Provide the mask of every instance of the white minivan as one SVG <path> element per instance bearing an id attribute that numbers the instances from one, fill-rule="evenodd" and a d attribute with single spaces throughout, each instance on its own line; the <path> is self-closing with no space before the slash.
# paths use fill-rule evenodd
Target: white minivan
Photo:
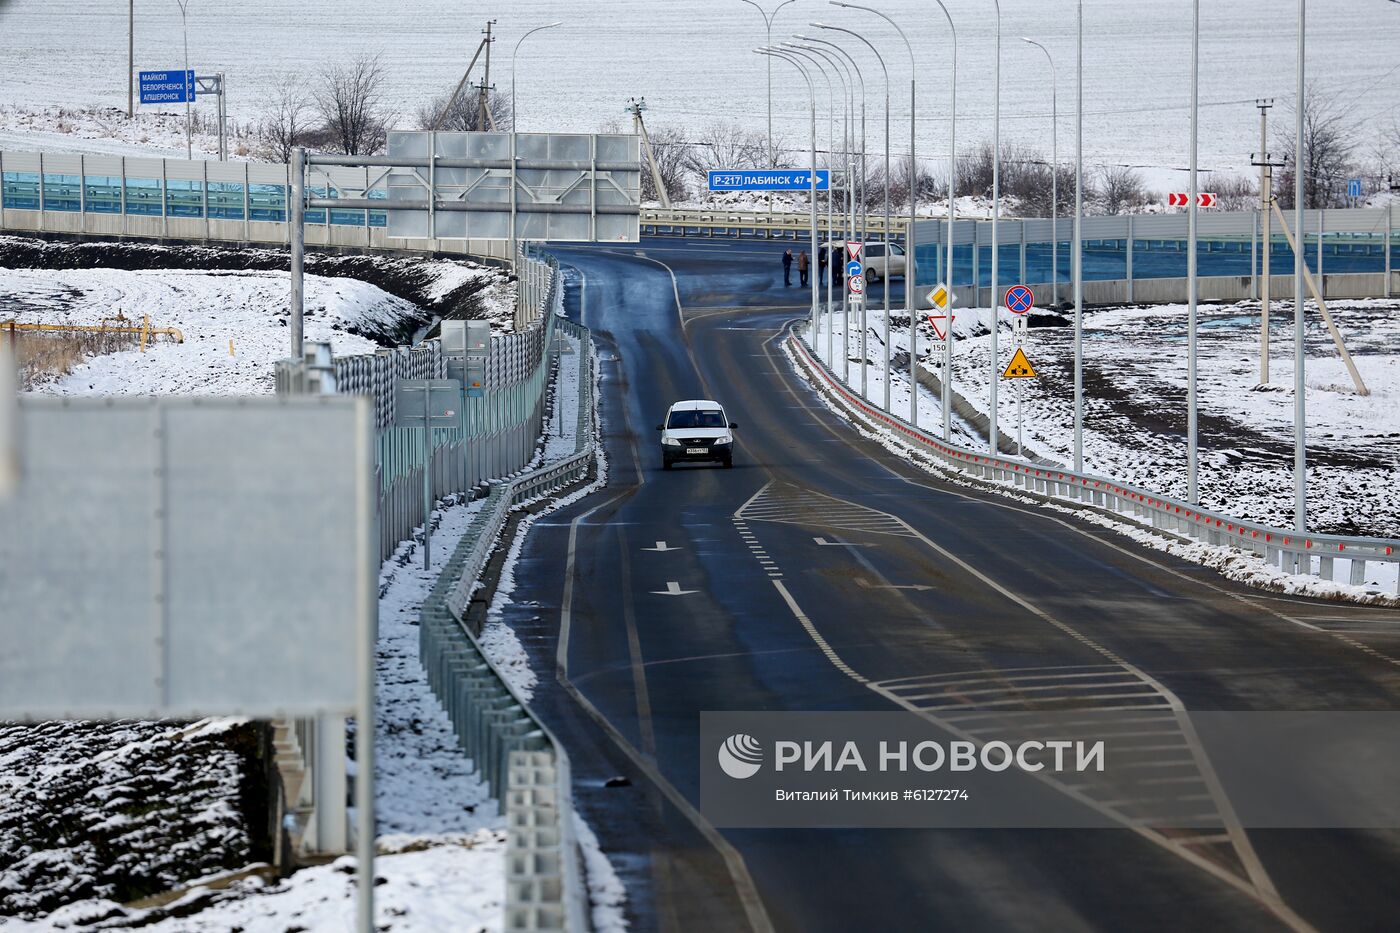
<path id="1" fill-rule="evenodd" d="M 903 247 L 898 244 L 888 244 L 883 241 L 872 241 L 863 243 L 862 258 L 864 266 L 864 276 L 868 282 L 875 282 L 892 277 L 904 278 L 906 271 L 906 259 Z M 825 251 L 829 257 L 839 263 L 835 281 L 841 281 L 848 258 L 845 247 L 845 241 L 835 241 L 822 244 L 820 248 Z"/>
<path id="2" fill-rule="evenodd" d="M 655 428 L 661 433 L 661 447 L 663 468 L 669 470 L 676 462 L 718 462 L 727 468 L 732 467 L 733 433 L 738 424 L 729 422 L 721 405 L 713 400 L 687 400 L 674 403 L 667 412 L 666 421 Z"/>

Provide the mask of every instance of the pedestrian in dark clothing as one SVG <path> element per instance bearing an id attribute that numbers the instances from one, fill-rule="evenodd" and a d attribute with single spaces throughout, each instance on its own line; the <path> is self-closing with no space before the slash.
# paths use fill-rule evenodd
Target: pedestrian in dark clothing
<path id="1" fill-rule="evenodd" d="M 808 286 L 809 278 L 809 258 L 807 253 L 803 250 L 799 254 L 797 261 L 801 286 L 804 287 Z"/>
<path id="2" fill-rule="evenodd" d="M 844 275 L 841 261 L 842 255 L 841 249 L 833 247 L 831 251 L 831 270 L 834 284 L 838 286 L 842 283 Z"/>
<path id="3" fill-rule="evenodd" d="M 818 284 L 824 284 L 828 262 L 829 251 L 821 248 L 818 252 Z"/>
<path id="4" fill-rule="evenodd" d="M 783 253 L 782 262 L 785 282 L 785 286 L 791 286 L 791 280 L 790 275 L 794 257 L 792 251 L 789 249 Z"/>

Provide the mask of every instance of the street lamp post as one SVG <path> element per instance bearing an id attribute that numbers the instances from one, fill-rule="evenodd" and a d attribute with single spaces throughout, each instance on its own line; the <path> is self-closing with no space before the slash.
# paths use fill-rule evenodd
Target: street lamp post
<path id="1" fill-rule="evenodd" d="M 513 50 L 511 64 L 511 130 L 514 135 L 516 131 L 516 65 L 519 48 L 525 39 L 536 32 L 560 26 L 563 22 L 555 22 L 533 28 L 522 35 L 517 41 Z"/>
<path id="2" fill-rule="evenodd" d="M 956 151 L 957 30 L 943 0 L 935 0 L 948 22 L 952 38 L 951 49 L 951 84 L 949 117 L 950 129 L 950 142 L 948 192 L 948 227 L 946 271 L 946 282 L 949 294 L 949 301 L 944 342 L 944 369 L 942 381 L 943 437 L 945 442 L 951 442 L 951 392 L 953 357 L 952 306 L 951 295 L 954 255 L 953 238 L 955 215 Z M 975 297 L 978 284 L 974 279 L 973 288 Z M 974 236 L 973 250 L 978 249 Z"/>
<path id="3" fill-rule="evenodd" d="M 1305 90 L 1306 0 L 1297 0 L 1297 81 L 1295 117 L 1294 184 L 1295 213 L 1294 254 L 1294 354 L 1295 432 L 1294 472 L 1295 490 L 1294 527 L 1300 534 L 1306 531 L 1305 335 L 1304 300 L 1305 257 L 1303 250 L 1303 238 L 1305 210 L 1304 157 Z"/>
<path id="4" fill-rule="evenodd" d="M 866 160 L 866 98 L 863 76 L 853 56 L 840 46 L 826 40 L 803 36 L 797 38 L 829 47 L 841 56 L 853 71 L 860 93 L 860 124 L 859 186 L 854 189 L 860 206 L 862 221 L 859 234 L 864 238 L 864 217 Z M 861 356 L 860 371 L 860 390 L 862 398 L 868 397 L 867 372 L 868 348 L 868 332 L 866 304 L 863 297 L 860 303 L 860 324 L 861 328 L 860 349 Z M 851 216 L 852 230 L 856 232 L 856 201 L 851 204 Z"/>
<path id="5" fill-rule="evenodd" d="M 802 75 L 809 89 L 810 109 L 810 151 L 811 159 L 809 207 L 810 215 L 810 234 L 813 251 L 811 255 L 815 257 L 818 243 L 817 222 L 816 139 L 816 100 L 815 85 L 811 77 L 800 63 L 779 50 L 764 48 L 755 51 L 766 56 L 781 58 L 794 66 Z M 815 275 L 809 275 L 809 281 L 811 290 L 810 327 L 814 328 L 816 322 L 818 289 Z"/>
<path id="6" fill-rule="evenodd" d="M 918 386 L 916 374 L 917 348 L 917 320 L 915 242 L 915 226 L 918 176 L 916 153 L 916 61 L 911 44 L 898 24 L 886 14 L 874 8 L 835 0 L 830 0 L 831 4 L 842 8 L 855 9 L 875 14 L 887 22 L 900 36 L 906 47 L 910 63 L 910 138 L 909 161 L 909 211 L 905 242 L 906 263 L 905 284 L 905 303 L 910 322 L 909 339 L 910 374 L 910 425 L 918 427 Z"/>
<path id="7" fill-rule="evenodd" d="M 836 79 L 841 85 L 841 100 L 843 125 L 843 133 L 849 133 L 851 114 L 851 89 L 840 60 L 821 49 L 784 42 L 783 49 L 790 55 L 797 55 L 814 64 L 826 79 L 828 87 L 832 87 L 832 74 L 836 74 Z M 837 256 L 830 256 L 826 271 L 826 364 L 834 369 L 836 365 L 836 298 L 833 293 Z M 832 194 L 836 184 L 836 172 L 832 171 L 826 186 L 826 237 L 832 237 Z M 836 142 L 832 137 L 832 118 L 827 117 L 827 138 L 830 144 L 829 153 L 836 151 Z M 841 337 L 841 346 L 847 346 L 846 328 L 848 321 L 844 321 Z M 832 69 L 829 74 L 825 68 L 820 66 L 819 59 Z M 843 371 L 843 378 L 851 373 L 848 369 Z M 843 359 L 851 355 L 843 352 Z M 816 259 L 816 248 L 811 255 Z"/>
<path id="8" fill-rule="evenodd" d="M 776 156 L 773 148 L 772 125 L 772 55 L 764 52 L 767 66 L 767 139 L 770 169 L 775 166 Z M 768 46 L 772 47 L 772 24 L 778 12 L 784 7 L 796 0 L 784 0 L 770 12 L 765 11 L 755 0 L 741 0 L 757 9 L 764 20 L 766 32 L 766 42 Z"/>
<path id="9" fill-rule="evenodd" d="M 175 0 L 181 12 L 184 53 L 184 74 L 181 78 L 188 79 L 189 69 L 187 19 L 187 9 L 189 0 Z M 192 159 L 192 128 L 191 105 L 188 92 L 186 98 L 187 148 L 187 160 Z M 192 91 L 187 84 L 187 92 Z"/>
<path id="10" fill-rule="evenodd" d="M 884 159 L 884 227 L 886 240 L 884 245 L 885 265 L 884 283 L 882 291 L 882 314 L 884 321 L 884 350 L 883 357 L 884 391 L 883 408 L 888 413 L 891 407 L 890 394 L 890 326 L 889 318 L 890 260 L 892 240 L 890 232 L 890 80 L 885 61 L 873 44 L 861 34 L 849 29 L 813 22 L 812 27 L 837 31 L 851 35 L 866 45 L 879 62 L 885 80 Z M 906 275 L 906 289 L 910 285 Z"/>
<path id="11" fill-rule="evenodd" d="M 1057 129 L 1058 124 L 1057 111 L 1057 75 L 1053 60 L 1047 48 L 1039 42 L 1023 36 L 1022 41 L 1038 48 L 1045 54 L 1050 67 L 1052 78 L 1052 154 L 1051 158 L 1052 180 L 1052 203 L 1051 207 L 1052 233 L 1052 304 L 1058 306 L 1058 242 L 1057 209 L 1058 203 L 1057 190 L 1058 168 Z"/>
<path id="12" fill-rule="evenodd" d="M 810 62 L 825 74 L 819 62 L 825 62 L 841 81 L 846 109 L 845 118 L 846 181 L 848 208 L 850 208 L 851 140 L 853 135 L 855 83 L 845 62 L 839 57 L 825 50 L 795 42 L 784 42 L 780 47 Z M 841 300 L 843 328 L 842 337 L 842 377 L 849 385 L 850 375 L 849 346 L 849 302 L 838 295 L 837 299 Z M 835 262 L 841 257 L 832 257 L 828 271 L 832 272 Z M 834 315 L 834 307 L 828 307 L 828 315 Z M 853 216 L 848 209 L 846 220 L 850 220 Z M 834 359 L 829 359 L 829 364 L 834 366 Z"/>
<path id="13" fill-rule="evenodd" d="M 1188 399 L 1187 432 L 1188 461 L 1187 500 L 1194 505 L 1199 504 L 1198 487 L 1197 325 L 1198 307 L 1197 233 L 1198 165 L 1198 86 L 1199 64 L 1200 0 L 1193 0 L 1193 19 L 1190 90 L 1191 100 L 1190 125 L 1190 150 L 1188 196 L 1188 354 L 1187 393 Z"/>
<path id="14" fill-rule="evenodd" d="M 1072 261 L 1072 272 L 1074 299 L 1074 433 L 1073 448 L 1075 472 L 1083 472 L 1083 382 L 1082 321 L 1083 300 L 1082 275 L 1083 168 L 1083 0 L 1077 0 L 1076 117 L 1075 213 L 1073 226 Z"/>
<path id="15" fill-rule="evenodd" d="M 999 133 L 1000 101 L 1001 23 L 999 0 L 993 0 L 996 29 L 995 33 L 993 159 L 993 205 L 991 225 L 992 250 L 991 263 L 991 297 L 989 399 L 989 451 L 994 456 L 999 452 L 998 437 L 998 386 L 1001 374 L 998 359 L 999 315 L 1001 305 L 999 287 L 999 247 L 998 226 L 1000 202 L 1000 137 Z M 948 338 L 951 344 L 951 332 Z"/>

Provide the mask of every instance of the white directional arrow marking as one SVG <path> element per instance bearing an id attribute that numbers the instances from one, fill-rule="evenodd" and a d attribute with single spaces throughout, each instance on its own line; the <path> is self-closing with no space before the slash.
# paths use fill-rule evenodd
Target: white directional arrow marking
<path id="1" fill-rule="evenodd" d="M 660 591 L 650 591 L 655 595 L 661 595 L 676 596 L 693 594 L 699 591 L 693 590 L 682 590 L 677 581 L 668 581 L 666 590 Z"/>
<path id="2" fill-rule="evenodd" d="M 874 545 L 863 543 L 833 542 L 828 541 L 823 537 L 818 536 L 813 539 L 815 543 L 821 546 L 861 547 L 869 547 Z"/>
<path id="3" fill-rule="evenodd" d="M 900 590 L 905 590 L 924 591 L 934 589 L 931 586 L 915 584 L 911 585 L 892 585 L 894 584 L 881 585 L 873 584 L 863 579 L 857 578 L 857 584 L 863 588 L 876 588 Z"/>
<path id="4" fill-rule="evenodd" d="M 665 541 L 657 541 L 655 547 L 641 548 L 645 551 L 656 552 L 663 552 L 681 550 L 684 548 L 668 546 Z"/>

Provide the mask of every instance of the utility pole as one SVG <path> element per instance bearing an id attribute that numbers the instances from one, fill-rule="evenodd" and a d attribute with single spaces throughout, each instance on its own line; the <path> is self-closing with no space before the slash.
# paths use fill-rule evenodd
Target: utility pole
<path id="1" fill-rule="evenodd" d="M 177 0 L 181 12 L 184 53 L 184 64 L 185 74 L 181 76 L 183 81 L 189 75 L 189 69 L 187 18 L 187 9 L 189 0 Z M 187 93 L 186 102 L 187 156 L 187 160 L 192 160 L 192 126 L 191 103 L 188 97 L 192 95 Z M 192 91 L 187 84 L 187 92 Z"/>
<path id="2" fill-rule="evenodd" d="M 663 207 L 669 210 L 671 206 L 670 199 L 661 175 L 644 123 L 642 112 L 646 109 L 645 98 L 633 98 L 629 100 L 627 110 L 633 114 L 634 122 L 634 129 L 641 139 L 642 148 L 649 164 L 655 189 Z"/>
<path id="3" fill-rule="evenodd" d="M 1267 113 L 1274 103 L 1273 98 L 1256 100 L 1256 105 L 1260 112 L 1260 149 L 1252 163 L 1260 168 L 1261 256 L 1260 281 L 1261 317 L 1260 350 L 1260 385 L 1268 385 L 1270 378 L 1269 368 L 1271 259 L 1272 231 L 1272 170 L 1275 164 L 1267 150 Z"/>
<path id="4" fill-rule="evenodd" d="M 495 124 L 489 112 L 488 99 L 488 90 L 490 86 L 490 74 L 491 46 L 493 42 L 492 28 L 497 20 L 493 19 L 486 22 L 484 46 L 485 50 L 484 67 L 484 77 L 480 86 L 478 131 L 487 131 L 488 124 Z"/>
<path id="5" fill-rule="evenodd" d="M 128 110 L 127 115 L 129 120 L 134 118 L 134 83 L 135 79 L 134 60 L 134 0 L 129 0 L 128 19 Z"/>

